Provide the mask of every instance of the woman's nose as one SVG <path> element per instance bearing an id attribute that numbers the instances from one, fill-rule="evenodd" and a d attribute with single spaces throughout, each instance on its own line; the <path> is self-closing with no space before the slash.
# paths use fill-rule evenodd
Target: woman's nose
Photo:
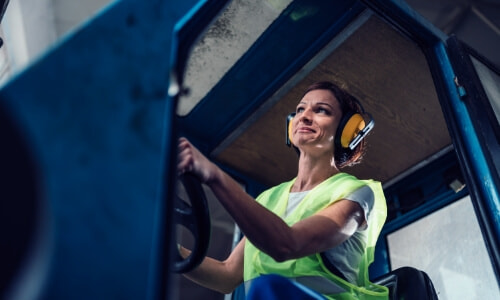
<path id="1" fill-rule="evenodd" d="M 311 120 L 311 110 L 309 109 L 307 109 L 303 111 L 300 116 L 300 120 L 303 122 L 310 122 Z"/>

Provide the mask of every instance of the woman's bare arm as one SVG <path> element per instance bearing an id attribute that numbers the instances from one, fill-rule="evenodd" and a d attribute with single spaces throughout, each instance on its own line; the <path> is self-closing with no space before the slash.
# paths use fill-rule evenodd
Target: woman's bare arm
<path id="1" fill-rule="evenodd" d="M 226 294 L 231 293 L 237 286 L 243 282 L 243 256 L 245 239 L 242 239 L 233 250 L 227 259 L 223 261 L 221 261 L 208 257 L 205 258 L 200 265 L 192 271 L 184 274 L 184 276 L 204 287 Z M 182 247 L 181 248 L 181 256 L 186 257 L 189 255 L 190 251 Z"/>
<path id="2" fill-rule="evenodd" d="M 295 224 L 290 227 L 279 217 L 261 205 L 245 192 L 238 183 L 227 174 L 206 158 L 193 146 L 185 139 L 181 139 L 179 145 L 179 160 L 178 168 L 179 172 L 192 171 L 205 183 L 210 187 L 220 202 L 235 220 L 247 238 L 257 247 L 278 261 L 301 257 L 326 250 L 337 246 L 353 234 L 364 220 L 364 216 L 361 206 L 354 202 L 347 200 L 338 201 L 320 212 Z"/>
<path id="3" fill-rule="evenodd" d="M 258 203 L 241 189 L 238 183 L 221 170 L 218 177 L 208 183 L 215 195 L 236 221 L 247 238 L 257 247 L 278 261 L 283 261 L 288 259 L 297 258 L 327 250 L 340 244 L 352 235 L 364 221 L 364 212 L 358 203 L 348 200 L 340 200 L 314 215 L 298 222 L 292 226 L 287 225 L 282 219 Z"/>

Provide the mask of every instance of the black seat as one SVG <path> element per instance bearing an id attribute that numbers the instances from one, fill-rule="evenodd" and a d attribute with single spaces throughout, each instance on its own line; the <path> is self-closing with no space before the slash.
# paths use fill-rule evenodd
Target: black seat
<path id="1" fill-rule="evenodd" d="M 438 298 L 430 277 L 423 271 L 410 267 L 402 267 L 374 280 L 374 283 L 388 287 L 389 291 L 389 300 L 437 300 Z"/>

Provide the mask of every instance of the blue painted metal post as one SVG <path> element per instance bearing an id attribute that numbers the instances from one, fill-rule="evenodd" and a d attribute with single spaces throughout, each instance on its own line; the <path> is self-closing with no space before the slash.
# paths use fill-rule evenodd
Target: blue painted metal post
<path id="1" fill-rule="evenodd" d="M 467 167 L 470 168 L 471 175 L 478 190 L 478 198 L 473 200 L 481 202 L 481 207 L 485 208 L 482 212 L 487 220 L 482 220 L 489 224 L 486 229 L 489 236 L 489 242 L 490 250 L 495 251 L 498 256 L 500 236 L 500 200 L 499 189 L 494 183 L 490 167 L 487 162 L 468 112 L 465 103 L 461 101 L 460 96 L 454 81 L 456 76 L 450 63 L 445 47 L 443 43 L 438 43 L 433 49 L 435 55 L 441 65 L 439 69 L 448 93 L 448 97 L 451 102 L 450 107 L 454 116 L 457 120 L 457 129 L 462 141 Z M 495 268 L 500 268 L 496 264 Z"/>
<path id="2" fill-rule="evenodd" d="M 131 0 L 115 2 L 4 86 L 0 93 L 0 108 L 10 116 L 23 135 L 38 167 L 38 182 L 41 192 L 38 198 L 44 201 L 46 231 L 39 234 L 24 268 L 19 270 L 7 292 L 12 298 L 25 299 L 38 297 L 42 299 L 145 299 L 147 294 L 149 273 L 156 278 L 159 273 L 149 269 L 151 265 L 161 265 L 165 253 L 152 252 L 155 223 L 165 227 L 167 234 L 159 234 L 169 244 L 169 203 L 163 199 L 173 188 L 169 170 L 174 168 L 171 159 L 176 144 L 172 130 L 175 104 L 167 93 L 172 66 L 173 30 L 176 23 L 197 1 L 141 1 Z M 158 209 L 162 212 L 158 219 L 155 213 Z"/>

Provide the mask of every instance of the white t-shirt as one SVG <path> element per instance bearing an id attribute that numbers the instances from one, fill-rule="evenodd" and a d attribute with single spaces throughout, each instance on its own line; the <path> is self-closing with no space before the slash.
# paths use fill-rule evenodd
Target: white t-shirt
<path id="1" fill-rule="evenodd" d="M 325 252 L 325 255 L 330 262 L 342 273 L 349 282 L 356 284 L 359 270 L 359 265 L 366 246 L 366 231 L 367 225 L 362 226 L 352 236 L 341 244 Z M 353 192 L 344 198 L 345 199 L 356 202 L 362 207 L 365 217 L 367 221 L 374 204 L 374 194 L 369 186 L 363 186 Z M 303 199 L 307 195 L 308 191 L 301 192 L 291 192 L 289 195 L 288 205 L 285 213 L 285 217 L 292 212 Z"/>

